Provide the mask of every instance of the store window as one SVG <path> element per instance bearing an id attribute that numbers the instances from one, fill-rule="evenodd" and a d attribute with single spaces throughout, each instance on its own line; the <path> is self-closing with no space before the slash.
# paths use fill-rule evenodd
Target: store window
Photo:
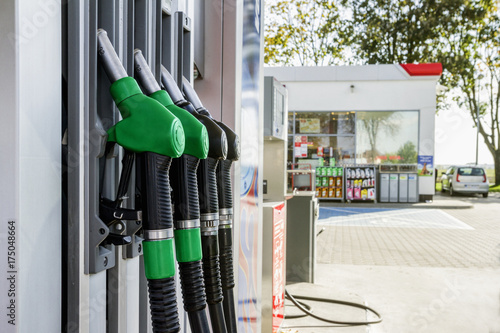
<path id="1" fill-rule="evenodd" d="M 355 162 L 355 136 L 322 136 L 300 135 L 294 135 L 294 149 L 293 153 L 296 161 L 296 163 L 307 164 L 311 164 L 312 167 L 316 167 L 319 161 L 322 161 L 321 165 L 330 166 L 352 164 Z"/>
<path id="2" fill-rule="evenodd" d="M 400 164 L 412 164 L 417 163 L 418 144 L 419 115 L 418 111 L 372 111 L 368 112 L 356 112 L 356 162 L 359 164 L 383 164 L 387 163 Z"/>
<path id="3" fill-rule="evenodd" d="M 335 135 L 348 134 L 354 134 L 355 127 L 354 116 L 354 112 L 295 112 L 295 134 L 331 134 Z"/>
<path id="4" fill-rule="evenodd" d="M 419 111 L 351 111 L 349 112 L 290 112 L 288 116 L 288 158 L 289 164 L 306 164 L 314 168 L 321 165 L 326 166 L 340 166 L 356 164 L 374 164 L 397 163 L 412 164 L 417 163 L 419 119 Z"/>

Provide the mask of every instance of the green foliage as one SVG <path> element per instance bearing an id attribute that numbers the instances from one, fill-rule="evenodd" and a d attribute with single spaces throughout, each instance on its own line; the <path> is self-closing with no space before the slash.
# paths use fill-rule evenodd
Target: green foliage
<path id="1" fill-rule="evenodd" d="M 416 147 L 414 143 L 410 141 L 407 141 L 404 145 L 400 147 L 397 153 L 401 158 L 401 163 L 406 163 L 410 164 L 413 163 L 417 163 L 417 151 Z"/>
<path id="2" fill-rule="evenodd" d="M 453 93 L 458 106 L 468 111 L 495 160 L 495 177 L 500 184 L 500 33 L 499 0 L 318 0 L 311 1 L 299 0 L 274 0 L 268 2 L 265 44 L 265 62 L 272 65 L 322 65 L 360 63 L 369 64 L 441 62 L 445 68 L 439 84 L 449 89 L 440 91 L 437 98 L 438 109 L 447 108 L 445 94 Z M 481 115 L 477 120 L 477 109 Z M 478 79 L 481 73 L 482 81 Z M 376 136 L 371 141 L 376 142 Z"/>
<path id="3" fill-rule="evenodd" d="M 296 65 L 327 65 L 338 64 L 340 59 L 343 59 L 343 50 L 350 44 L 349 39 L 350 34 L 341 19 L 337 0 L 272 0 L 266 2 L 265 51 L 265 64 Z"/>

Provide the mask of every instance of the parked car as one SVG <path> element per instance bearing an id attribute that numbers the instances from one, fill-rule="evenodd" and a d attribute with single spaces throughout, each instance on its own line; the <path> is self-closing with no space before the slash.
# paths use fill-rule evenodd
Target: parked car
<path id="1" fill-rule="evenodd" d="M 485 170 L 483 168 L 475 166 L 452 166 L 441 176 L 442 186 L 442 192 L 449 191 L 452 197 L 455 193 L 465 193 L 476 194 L 474 193 L 482 194 L 484 198 L 488 197 L 489 185 Z"/>

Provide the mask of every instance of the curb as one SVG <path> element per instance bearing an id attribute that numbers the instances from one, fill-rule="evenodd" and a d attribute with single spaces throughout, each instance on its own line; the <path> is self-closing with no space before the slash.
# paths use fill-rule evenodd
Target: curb
<path id="1" fill-rule="evenodd" d="M 324 207 L 328 207 L 361 208 L 388 208 L 403 209 L 407 208 L 426 209 L 470 209 L 474 208 L 474 204 L 465 202 L 452 200 L 440 201 L 436 202 L 436 201 L 428 203 L 416 203 L 412 204 L 400 203 L 351 203 L 342 203 L 336 202 L 334 203 L 320 200 L 320 205 Z"/>

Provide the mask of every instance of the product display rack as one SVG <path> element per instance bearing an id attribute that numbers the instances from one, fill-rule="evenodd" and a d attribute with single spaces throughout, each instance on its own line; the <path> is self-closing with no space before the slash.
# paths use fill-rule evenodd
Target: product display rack
<path id="1" fill-rule="evenodd" d="M 372 165 L 354 165 L 352 166 L 346 166 L 344 170 L 345 194 L 345 199 L 349 202 L 354 201 L 377 202 L 377 191 L 376 168 Z"/>
<path id="2" fill-rule="evenodd" d="M 333 200 L 344 201 L 344 167 L 317 167 L 316 170 L 315 185 L 316 183 L 316 198 L 323 200 Z"/>

